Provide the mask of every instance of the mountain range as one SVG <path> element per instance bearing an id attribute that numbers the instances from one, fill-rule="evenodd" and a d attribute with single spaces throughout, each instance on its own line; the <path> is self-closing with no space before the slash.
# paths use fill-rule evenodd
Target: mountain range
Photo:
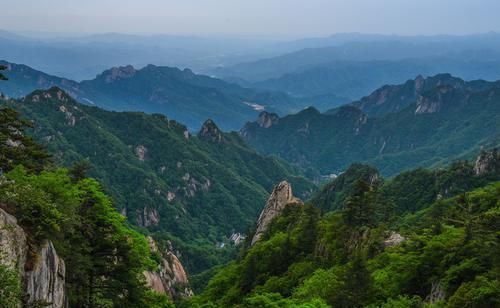
<path id="1" fill-rule="evenodd" d="M 6 74 L 10 81 L 0 85 L 0 91 L 10 97 L 22 97 L 37 89 L 47 89 L 53 86 L 57 86 L 66 91 L 77 100 L 86 104 L 99 106 L 110 110 L 127 111 L 142 111 L 152 113 L 162 113 L 185 124 L 191 129 L 198 129 L 206 119 L 211 118 L 215 121 L 225 130 L 237 130 L 247 121 L 254 118 L 263 109 L 283 113 L 300 110 L 303 105 L 285 94 L 274 91 L 249 89 L 214 78 L 202 75 L 198 75 L 187 69 L 183 70 L 175 68 L 149 65 L 141 69 L 136 69 L 132 66 L 118 67 L 106 70 L 91 80 L 78 82 L 46 74 L 24 65 L 20 65 L 7 62 L 0 62 L 7 67 Z"/>
<path id="2" fill-rule="evenodd" d="M 295 184 L 300 194 L 306 196 L 311 193 L 315 186 L 287 164 L 276 159 L 263 157 L 247 146 L 236 133 L 224 133 L 210 120 L 206 121 L 198 134 L 192 135 L 185 126 L 158 114 L 149 115 L 137 112 L 112 112 L 78 103 L 61 89 L 54 87 L 48 90 L 38 90 L 19 100 L 4 100 L 1 105 L 18 110 L 24 118 L 33 122 L 32 135 L 52 154 L 56 163 L 62 166 L 71 166 L 77 163 L 83 163 L 89 167 L 88 174 L 100 181 L 114 200 L 115 206 L 132 224 L 140 227 L 143 232 L 153 235 L 164 248 L 169 240 L 175 248 L 181 260 L 192 274 L 225 261 L 235 250 L 229 239 L 233 233 L 244 233 L 258 213 L 268 193 L 276 182 L 286 178 Z"/>
<path id="3" fill-rule="evenodd" d="M 354 162 L 366 162 L 375 166 L 385 175 L 395 174 L 403 170 L 420 166 L 430 166 L 448 163 L 451 159 L 459 159 L 478 152 L 481 147 L 493 147 L 499 145 L 500 83 L 479 80 L 467 82 L 446 73 L 427 78 L 419 77 L 398 86 L 385 86 L 356 102 L 321 113 L 312 107 L 298 113 L 281 118 L 276 115 L 263 112 L 257 122 L 248 123 L 240 132 L 247 142 L 263 153 L 276 155 L 301 167 L 318 169 L 322 174 L 338 174 Z"/>

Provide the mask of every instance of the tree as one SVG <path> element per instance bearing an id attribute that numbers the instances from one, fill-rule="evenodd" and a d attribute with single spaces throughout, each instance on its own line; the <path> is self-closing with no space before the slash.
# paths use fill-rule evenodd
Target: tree
<path id="1" fill-rule="evenodd" d="M 8 78 L 1 73 L 0 74 L 0 80 L 8 80 Z M 2 65 L 0 65 L 0 71 L 6 70 L 7 68 L 6 66 Z"/>
<path id="2" fill-rule="evenodd" d="M 21 119 L 18 112 L 10 108 L 2 108 L 0 111 L 0 171 L 7 172 L 17 165 L 22 165 L 31 171 L 40 171 L 46 167 L 51 161 L 50 156 L 43 147 L 34 142 L 32 138 L 25 135 L 24 130 L 32 126 L 31 122 Z"/>
<path id="3" fill-rule="evenodd" d="M 351 227 L 374 226 L 375 222 L 376 207 L 375 206 L 375 195 L 370 185 L 365 180 L 358 180 L 355 184 L 354 191 L 351 196 L 347 198 L 344 207 L 343 216 L 345 223 Z"/>

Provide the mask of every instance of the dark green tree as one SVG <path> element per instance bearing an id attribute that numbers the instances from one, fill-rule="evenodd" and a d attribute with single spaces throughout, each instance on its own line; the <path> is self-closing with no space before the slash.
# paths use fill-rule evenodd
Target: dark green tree
<path id="1" fill-rule="evenodd" d="M 8 78 L 1 73 L 0 74 L 0 80 L 8 80 Z M 0 71 L 6 70 L 7 68 L 6 66 L 2 65 L 0 65 Z"/>

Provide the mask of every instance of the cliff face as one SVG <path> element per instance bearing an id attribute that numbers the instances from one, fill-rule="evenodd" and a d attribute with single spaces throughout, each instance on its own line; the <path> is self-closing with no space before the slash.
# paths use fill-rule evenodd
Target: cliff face
<path id="1" fill-rule="evenodd" d="M 24 276 L 24 265 L 26 261 L 28 250 L 26 238 L 26 235 L 22 228 L 18 225 L 15 217 L 0 209 L 0 263 L 12 269 L 16 269 L 19 273 L 21 277 Z"/>
<path id="2" fill-rule="evenodd" d="M 474 171 L 475 175 L 480 175 L 491 172 L 498 172 L 500 169 L 500 155 L 497 149 L 494 149 L 490 151 L 483 151 L 477 158 L 475 162 Z"/>
<path id="3" fill-rule="evenodd" d="M 63 260 L 59 258 L 53 244 L 49 241 L 44 242 L 40 247 L 30 249 L 25 231 L 18 225 L 15 217 L 0 209 L 0 262 L 8 267 L 17 271 L 24 282 L 24 291 L 27 304 L 32 305 L 42 305 L 45 307 L 58 308 L 67 306 L 65 287 L 65 265 Z"/>
<path id="4" fill-rule="evenodd" d="M 254 236 L 250 245 L 254 245 L 262 236 L 267 230 L 270 224 L 275 217 L 279 215 L 285 208 L 287 206 L 291 204 L 303 204 L 301 200 L 293 196 L 291 185 L 286 181 L 282 181 L 274 188 L 267 202 L 265 207 L 261 213 L 257 223 L 257 228 Z"/>
<path id="5" fill-rule="evenodd" d="M 173 299 L 189 297 L 194 295 L 193 292 L 189 286 L 189 282 L 187 274 L 180 261 L 174 253 L 168 250 L 162 255 L 162 260 L 156 271 L 145 271 L 144 274 L 148 286 L 155 291 L 162 294 L 167 294 Z M 158 247 L 152 238 L 148 237 L 151 252 L 158 252 Z"/>
<path id="6" fill-rule="evenodd" d="M 28 302 L 31 304 L 49 304 L 49 307 L 66 307 L 65 276 L 66 270 L 64 261 L 58 255 L 51 241 L 45 241 L 38 249 L 35 254 L 36 256 L 31 270 L 26 272 L 25 276 L 26 286 L 26 292 L 29 296 Z"/>

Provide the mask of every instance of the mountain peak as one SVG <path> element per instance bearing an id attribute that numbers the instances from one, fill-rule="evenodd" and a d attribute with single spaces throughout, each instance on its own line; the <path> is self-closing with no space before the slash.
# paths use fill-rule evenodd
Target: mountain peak
<path id="1" fill-rule="evenodd" d="M 105 83 L 111 83 L 117 80 L 123 79 L 127 79 L 132 77 L 136 74 L 137 70 L 131 65 L 115 67 L 105 71 L 100 75 L 99 74 L 98 79 L 99 77 L 104 79 Z"/>
<path id="2" fill-rule="evenodd" d="M 282 181 L 277 185 L 274 188 L 267 202 L 265 207 L 261 213 L 258 220 L 257 224 L 257 228 L 254 236 L 251 243 L 253 245 L 258 241 L 267 230 L 270 224 L 275 217 L 280 215 L 285 208 L 289 205 L 296 204 L 302 205 L 303 203 L 301 200 L 293 196 L 291 184 L 286 181 Z"/>
<path id="3" fill-rule="evenodd" d="M 39 102 L 42 100 L 55 99 L 62 102 L 67 102 L 73 99 L 70 95 L 69 95 L 63 90 L 58 87 L 51 87 L 50 89 L 46 90 L 37 90 L 28 95 L 24 98 L 24 101 Z"/>
<path id="4" fill-rule="evenodd" d="M 219 143 L 221 142 L 223 138 L 222 133 L 213 120 L 209 119 L 203 123 L 203 124 L 198 134 L 198 137 L 213 142 Z"/>
<path id="5" fill-rule="evenodd" d="M 269 128 L 279 122 L 279 116 L 275 113 L 271 113 L 264 111 L 259 114 L 258 122 L 257 120 L 257 122 L 260 127 L 265 128 Z"/>

